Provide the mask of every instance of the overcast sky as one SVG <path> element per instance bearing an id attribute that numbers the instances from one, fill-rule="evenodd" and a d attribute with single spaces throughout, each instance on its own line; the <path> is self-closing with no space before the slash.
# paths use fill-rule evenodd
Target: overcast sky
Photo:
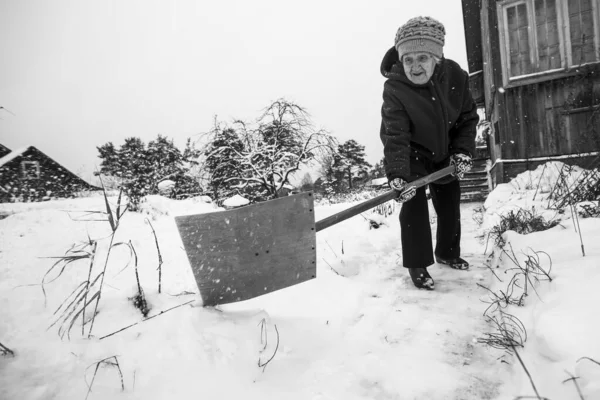
<path id="1" fill-rule="evenodd" d="M 461 2 L 457 0 L 294 0 L 0 0 L 0 104 L 15 115 L 0 109 L 0 143 L 14 150 L 32 144 L 88 181 L 99 163 L 96 147 L 111 141 L 119 147 L 126 137 L 136 136 L 147 142 L 161 134 L 171 138 L 182 149 L 186 139 L 210 130 L 214 116 L 226 122 L 234 118 L 252 120 L 273 100 L 285 98 L 307 109 L 316 125 L 329 130 L 341 143 L 352 138 L 366 147 L 368 161 L 373 164 L 382 158 L 382 146 L 379 139 L 381 96 L 384 79 L 378 71 L 383 54 L 392 46 L 397 28 L 413 16 L 430 15 L 445 24 L 447 33 L 444 54 L 467 69 Z"/>

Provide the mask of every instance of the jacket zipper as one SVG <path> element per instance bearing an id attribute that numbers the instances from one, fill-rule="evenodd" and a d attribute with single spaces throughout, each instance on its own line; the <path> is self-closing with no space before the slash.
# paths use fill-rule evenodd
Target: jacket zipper
<path id="1" fill-rule="evenodd" d="M 435 98 L 433 100 L 438 103 L 440 108 L 442 112 L 442 116 L 443 120 L 441 126 L 441 130 L 440 134 L 443 139 L 443 145 L 441 148 L 443 153 L 441 154 L 448 152 L 449 143 L 449 139 L 446 128 L 446 125 L 449 121 L 447 111 L 442 103 L 440 94 L 435 84 L 432 79 L 430 82 L 431 84 L 433 94 Z"/>

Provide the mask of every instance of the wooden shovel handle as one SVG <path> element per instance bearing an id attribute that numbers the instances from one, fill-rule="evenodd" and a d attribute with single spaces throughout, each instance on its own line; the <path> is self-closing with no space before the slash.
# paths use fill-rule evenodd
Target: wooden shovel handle
<path id="1" fill-rule="evenodd" d="M 316 222 L 316 232 L 322 230 L 345 220 L 393 199 L 397 198 L 401 194 L 395 190 L 391 190 L 378 196 L 358 204 L 352 207 L 330 216 L 322 220 Z M 451 174 L 455 172 L 454 166 L 448 166 L 438 171 L 409 183 L 409 184 L 406 190 L 411 187 L 419 188 Z"/>

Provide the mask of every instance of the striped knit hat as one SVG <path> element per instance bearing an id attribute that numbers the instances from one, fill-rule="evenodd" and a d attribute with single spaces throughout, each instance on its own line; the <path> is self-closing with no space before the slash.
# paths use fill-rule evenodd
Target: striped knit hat
<path id="1" fill-rule="evenodd" d="M 398 52 L 400 61 L 403 55 L 410 52 L 428 52 L 440 58 L 443 56 L 443 47 L 445 43 L 445 29 L 442 23 L 430 17 L 416 17 L 409 20 L 397 30 L 395 41 L 395 46 Z"/>

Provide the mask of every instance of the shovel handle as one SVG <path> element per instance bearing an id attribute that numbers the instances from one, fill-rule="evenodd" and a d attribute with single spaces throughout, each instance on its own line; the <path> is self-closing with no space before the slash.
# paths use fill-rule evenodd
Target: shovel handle
<path id="1" fill-rule="evenodd" d="M 316 232 L 320 231 L 345 220 L 393 199 L 399 197 L 399 192 L 395 190 L 391 190 L 378 196 L 358 204 L 352 207 L 330 216 L 322 220 L 316 222 Z M 407 190 L 412 187 L 419 188 L 451 174 L 455 172 L 454 166 L 447 166 L 447 167 L 409 183 Z"/>

